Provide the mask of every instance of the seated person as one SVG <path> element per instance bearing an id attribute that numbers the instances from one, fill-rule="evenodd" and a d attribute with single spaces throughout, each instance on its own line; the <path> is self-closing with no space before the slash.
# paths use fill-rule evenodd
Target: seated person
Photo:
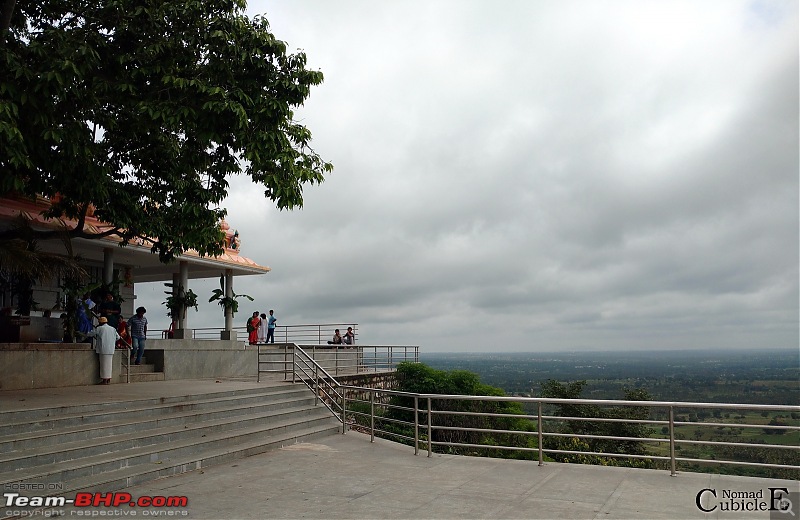
<path id="1" fill-rule="evenodd" d="M 335 329 L 335 332 L 333 336 L 333 339 L 327 342 L 329 345 L 334 344 L 342 344 L 342 337 L 340 333 L 339 329 Z"/>
<path id="2" fill-rule="evenodd" d="M 354 334 L 353 329 L 352 327 L 348 327 L 347 331 L 343 338 L 343 343 L 346 344 L 350 345 L 354 344 Z"/>

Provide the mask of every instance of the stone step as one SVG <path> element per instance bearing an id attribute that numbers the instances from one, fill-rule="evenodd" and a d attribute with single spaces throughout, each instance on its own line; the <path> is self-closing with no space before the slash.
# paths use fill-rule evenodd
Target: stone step
<path id="1" fill-rule="evenodd" d="M 0 451 L 3 450 L 3 441 L 21 434 L 46 430 L 57 430 L 72 426 L 97 424 L 121 419 L 150 418 L 171 414 L 176 411 L 192 411 L 251 403 L 256 404 L 268 399 L 298 395 L 308 395 L 308 390 L 304 386 L 287 384 L 263 389 L 252 389 L 235 393 L 209 394 L 201 396 L 178 396 L 184 399 L 165 398 L 161 399 L 148 399 L 89 404 L 57 408 L 8 412 L 0 412 Z"/>
<path id="2" fill-rule="evenodd" d="M 123 467 L 119 469 L 67 481 L 50 481 L 60 483 L 62 488 L 57 490 L 17 491 L 23 496 L 53 496 L 70 497 L 79 492 L 107 493 L 166 477 L 200 469 L 246 457 L 260 454 L 275 449 L 302 442 L 307 442 L 337 434 L 340 430 L 340 424 L 322 424 L 314 426 L 308 426 L 290 431 L 274 431 L 260 439 L 225 447 L 201 451 L 187 456 L 140 465 Z M 4 518 L 5 510 L 0 510 L 0 519 Z"/>
<path id="3" fill-rule="evenodd" d="M 130 372 L 133 376 L 133 374 L 147 373 L 151 373 L 155 372 L 155 364 L 144 364 L 136 365 L 134 364 L 130 365 Z M 123 364 L 122 369 L 123 376 L 128 370 L 128 365 Z"/>
<path id="4" fill-rule="evenodd" d="M 273 423 L 305 420 L 317 413 L 312 407 L 305 406 L 274 410 L 258 413 L 251 413 L 218 419 L 202 421 L 184 425 L 174 424 L 139 431 L 136 435 L 128 432 L 96 437 L 68 442 L 59 442 L 12 452 L 0 457 L 0 474 L 16 471 L 21 468 L 31 469 L 38 466 L 58 464 L 69 461 L 115 452 L 121 449 L 136 448 L 181 441 L 206 436 L 211 433 L 229 431 Z"/>
<path id="5" fill-rule="evenodd" d="M 44 466 L 38 466 L 0 473 L 0 487 L 15 483 L 61 482 L 66 486 L 72 481 L 135 466 L 171 465 L 175 463 L 184 464 L 186 459 L 205 459 L 209 456 L 202 453 L 208 451 L 225 453 L 228 449 L 238 451 L 237 445 L 242 445 L 249 449 L 261 445 L 273 435 L 289 435 L 285 438 L 294 438 L 293 432 L 309 428 L 326 430 L 332 433 L 338 430 L 339 424 L 325 408 L 315 407 L 320 410 L 298 422 L 295 418 L 288 418 L 266 424 L 252 425 L 233 430 L 217 431 L 203 434 L 199 433 L 190 437 L 153 445 L 126 448 L 73 460 L 58 462 Z"/>
<path id="6" fill-rule="evenodd" d="M 0 488 L 20 490 L 20 495 L 71 497 L 77 492 L 112 492 L 140 483 L 260 453 L 289 444 L 335 434 L 341 432 L 341 424 L 324 405 L 315 404 L 315 396 L 306 386 L 287 383 L 274 383 L 252 388 L 194 395 L 136 399 L 112 402 L 92 402 L 69 406 L 0 412 L 0 429 L 4 434 L 0 439 Z M 58 490 L 40 490 L 41 483 L 58 484 Z M 0 509 L 0 518 L 9 513 Z M 91 399 L 102 399 L 101 394 Z"/>
<path id="7" fill-rule="evenodd" d="M 126 409 L 131 406 L 138 407 L 155 406 L 165 404 L 174 404 L 195 401 L 199 399 L 211 399 L 267 393 L 271 394 L 276 391 L 283 391 L 294 390 L 302 392 L 307 390 L 300 385 L 294 385 L 290 383 L 280 383 L 250 388 L 215 392 L 205 392 L 201 394 L 175 395 L 154 398 L 150 397 L 137 397 L 133 395 L 128 399 L 122 400 L 100 400 L 79 404 L 51 407 L 29 407 L 12 410 L 0 411 L 0 426 L 7 421 L 12 422 L 34 421 L 44 418 L 53 418 L 68 415 L 111 411 L 119 409 Z"/>
<path id="8" fill-rule="evenodd" d="M 166 380 L 163 372 L 156 372 L 152 373 L 131 374 L 130 378 L 130 382 L 133 383 L 145 382 L 162 381 Z M 123 374 L 123 380 L 116 384 L 122 384 L 127 382 L 124 378 Z M 113 381 L 112 380 L 112 384 L 115 384 Z"/>
<path id="9" fill-rule="evenodd" d="M 313 396 L 306 395 L 271 399 L 258 403 L 246 402 L 242 404 L 231 403 L 223 408 L 191 411 L 179 410 L 170 415 L 151 418 L 134 418 L 122 417 L 117 420 L 87 425 L 72 426 L 54 430 L 45 430 L 22 435 L 13 435 L 0 439 L 0 461 L 12 454 L 54 445 L 90 440 L 100 440 L 107 437 L 122 435 L 132 436 L 141 435 L 143 431 L 169 427 L 186 427 L 193 424 L 253 414 L 259 414 L 281 410 L 288 408 L 313 405 Z"/>

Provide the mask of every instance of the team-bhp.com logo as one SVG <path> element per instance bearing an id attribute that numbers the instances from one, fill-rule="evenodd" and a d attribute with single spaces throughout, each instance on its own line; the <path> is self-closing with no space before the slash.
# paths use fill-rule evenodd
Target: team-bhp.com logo
<path id="1" fill-rule="evenodd" d="M 795 510 L 798 504 L 798 497 L 800 493 L 790 492 L 788 488 L 782 487 L 769 487 L 767 493 L 762 489 L 755 491 L 739 491 L 723 489 L 719 494 L 716 489 L 706 488 L 698 492 L 696 496 L 696 506 L 705 513 L 720 512 L 729 512 L 740 513 L 745 512 L 770 511 L 770 518 L 788 518 L 793 517 L 797 518 Z"/>
<path id="2" fill-rule="evenodd" d="M 120 508 L 127 506 L 134 508 L 179 508 L 188 506 L 188 496 L 142 496 L 134 498 L 130 493 L 123 492 L 109 493 L 77 493 L 74 498 L 68 498 L 61 496 L 24 496 L 16 492 L 3 492 L 6 508 L 55 508 L 69 506 L 80 508 L 101 507 Z M 160 516 L 159 510 L 139 510 L 143 516 Z M 77 510 L 78 516 L 89 516 L 90 511 Z M 26 516 L 30 514 L 18 509 L 16 516 Z M 125 516 L 136 516 L 136 510 L 129 510 Z"/>

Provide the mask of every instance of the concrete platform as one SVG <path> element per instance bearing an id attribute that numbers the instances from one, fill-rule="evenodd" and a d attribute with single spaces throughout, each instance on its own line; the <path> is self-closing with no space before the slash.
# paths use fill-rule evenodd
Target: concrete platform
<path id="1" fill-rule="evenodd" d="M 763 498 L 744 500 L 756 504 L 770 501 L 770 488 L 785 488 L 792 492 L 792 514 L 800 515 L 800 482 L 682 472 L 674 478 L 664 471 L 549 463 L 540 467 L 535 462 L 443 455 L 414 454 L 413 448 L 380 439 L 371 444 L 369 436 L 354 432 L 336 434 L 311 443 L 292 444 L 271 452 L 124 489 L 135 499 L 142 496 L 187 497 L 187 506 L 157 509 L 140 507 L 51 508 L 53 514 L 66 517 L 147 516 L 190 518 L 316 518 L 325 519 L 370 518 L 623 519 L 743 519 L 798 518 L 788 513 L 761 511 L 731 512 L 722 508 L 744 502 L 724 495 L 761 494 Z M 253 387 L 252 381 L 198 380 L 11 392 L 0 392 L 0 409 L 71 405 L 99 398 L 105 399 L 175 395 Z M 702 493 L 701 506 L 714 511 L 707 513 L 698 509 L 697 496 Z M 13 509 L 3 504 L 2 514 Z"/>

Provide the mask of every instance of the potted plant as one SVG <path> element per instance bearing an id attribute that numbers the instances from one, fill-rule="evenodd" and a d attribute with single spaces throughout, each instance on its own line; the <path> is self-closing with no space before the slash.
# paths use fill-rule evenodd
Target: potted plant
<path id="1" fill-rule="evenodd" d="M 164 293 L 168 295 L 163 303 L 168 309 L 168 316 L 174 319 L 184 319 L 186 315 L 186 310 L 190 307 L 194 307 L 198 312 L 198 306 L 197 295 L 190 289 L 185 291 L 181 284 L 165 283 L 165 286 L 172 289 Z"/>
<path id="2" fill-rule="evenodd" d="M 216 301 L 226 312 L 229 308 L 231 310 L 231 314 L 233 317 L 237 311 L 238 313 L 238 304 L 239 306 L 238 298 L 246 298 L 253 302 L 254 300 L 251 296 L 244 294 L 237 294 L 231 290 L 232 296 L 225 296 L 224 285 L 224 276 L 220 276 L 220 288 L 213 290 L 211 298 L 208 299 L 209 303 Z"/>

